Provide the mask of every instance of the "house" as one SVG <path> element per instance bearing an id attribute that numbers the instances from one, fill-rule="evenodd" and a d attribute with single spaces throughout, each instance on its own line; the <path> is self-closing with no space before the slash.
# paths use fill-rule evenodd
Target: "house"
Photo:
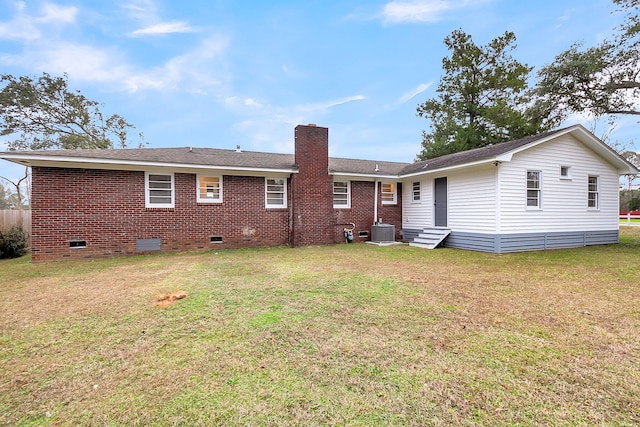
<path id="1" fill-rule="evenodd" d="M 500 253 L 504 252 L 613 243 L 618 242 L 618 181 L 620 174 L 637 173 L 637 169 L 579 125 L 543 134 L 412 164 L 395 162 L 332 158 L 328 157 L 328 129 L 314 125 L 296 126 L 294 155 L 192 147 L 97 150 L 61 150 L 0 153 L 0 158 L 32 167 L 32 252 L 34 261 L 98 257 L 125 254 L 283 245 L 302 246 L 345 242 L 344 229 L 353 230 L 354 241 L 368 241 L 381 219 L 394 238 L 430 247 L 442 242 L 444 246 Z"/>
<path id="2" fill-rule="evenodd" d="M 410 240 L 430 226 L 441 227 L 452 230 L 444 245 L 451 247 L 499 253 L 617 243 L 619 223 L 619 176 L 625 174 L 637 174 L 639 170 L 579 124 L 543 134 L 449 155 L 409 165 L 399 174 L 403 184 L 403 238 Z"/>

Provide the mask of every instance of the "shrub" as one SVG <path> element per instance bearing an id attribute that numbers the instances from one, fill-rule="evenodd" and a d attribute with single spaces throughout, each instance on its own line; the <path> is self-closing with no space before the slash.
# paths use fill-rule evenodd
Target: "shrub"
<path id="1" fill-rule="evenodd" d="M 27 236 L 25 231 L 20 226 L 14 226 L 4 231 L 0 231 L 0 258 L 15 258 L 23 256 L 26 252 Z"/>

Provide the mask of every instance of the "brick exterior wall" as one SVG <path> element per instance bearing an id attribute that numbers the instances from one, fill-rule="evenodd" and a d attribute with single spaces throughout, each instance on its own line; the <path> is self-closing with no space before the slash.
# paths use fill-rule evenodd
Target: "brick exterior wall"
<path id="1" fill-rule="evenodd" d="M 40 261 L 75 258 L 87 258 L 136 253 L 136 239 L 161 238 L 163 252 L 283 245 L 290 243 L 288 209 L 265 209 L 264 193 L 265 189 L 264 177 L 223 176 L 223 202 L 219 204 L 196 203 L 196 174 L 175 173 L 175 207 L 171 209 L 145 208 L 145 172 L 33 167 L 32 172 L 32 260 Z M 71 248 L 69 241 L 86 240 L 86 248 Z M 211 243 L 210 236 L 222 236 L 222 243 Z"/>
<path id="2" fill-rule="evenodd" d="M 374 182 L 351 181 L 351 207 L 347 209 L 334 209 L 335 224 L 338 224 L 334 233 L 333 243 L 337 243 L 344 242 L 344 236 L 343 231 L 345 223 L 353 223 L 357 226 L 354 231 L 354 241 L 359 242 L 370 240 L 371 232 L 371 227 L 377 219 L 374 219 Z M 401 236 L 402 217 L 401 213 L 402 199 L 401 200 L 402 188 L 398 182 L 397 197 L 397 204 L 391 205 L 382 205 L 381 198 L 381 188 L 379 184 L 377 189 L 378 195 L 378 218 L 382 218 L 385 224 L 391 224 L 395 225 L 396 235 L 396 239 L 400 240 Z M 359 231 L 367 231 L 370 237 L 358 237 Z"/>
<path id="3" fill-rule="evenodd" d="M 89 258 L 137 254 L 136 243 L 137 239 L 161 239 L 161 252 L 286 245 L 300 246 L 344 243 L 343 229 L 347 223 L 355 223 L 354 241 L 367 241 L 369 237 L 357 237 L 360 231 L 371 233 L 371 226 L 374 222 L 374 182 L 351 181 L 351 207 L 347 209 L 333 209 L 333 178 L 328 171 L 328 129 L 309 125 L 295 127 L 295 161 L 300 169 L 288 180 L 288 209 L 265 209 L 265 177 L 222 176 L 223 203 L 196 203 L 196 174 L 174 173 L 175 208 L 145 208 L 145 172 L 137 171 L 32 167 L 32 261 Z M 396 238 L 401 238 L 401 189 L 399 184 L 397 205 L 382 205 L 378 186 L 378 215 L 384 223 L 396 225 Z M 70 247 L 71 241 L 85 241 L 87 246 L 80 248 Z M 221 236 L 222 242 L 211 243 L 211 236 Z"/>

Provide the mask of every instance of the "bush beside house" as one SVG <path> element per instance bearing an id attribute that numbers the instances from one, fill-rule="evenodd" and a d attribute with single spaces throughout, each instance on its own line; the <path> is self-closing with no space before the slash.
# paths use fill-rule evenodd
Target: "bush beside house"
<path id="1" fill-rule="evenodd" d="M 0 230 L 0 258 L 15 258 L 20 257 L 26 254 L 27 240 L 27 234 L 20 226 L 13 226 L 6 230 Z"/>

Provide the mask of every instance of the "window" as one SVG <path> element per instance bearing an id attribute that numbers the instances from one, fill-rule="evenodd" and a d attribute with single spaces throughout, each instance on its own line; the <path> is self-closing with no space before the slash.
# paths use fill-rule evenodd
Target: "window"
<path id="1" fill-rule="evenodd" d="M 527 208 L 541 208 L 541 180 L 540 182 L 541 175 L 541 171 L 527 171 L 527 179 L 526 183 L 527 193 Z"/>
<path id="2" fill-rule="evenodd" d="M 597 176 L 588 176 L 588 191 L 587 204 L 588 208 L 593 209 L 598 209 L 599 205 L 598 194 L 598 189 L 599 185 Z"/>
<path id="3" fill-rule="evenodd" d="M 396 204 L 396 184 L 392 183 L 381 183 L 381 194 L 382 204 Z"/>
<path id="4" fill-rule="evenodd" d="M 413 182 L 412 187 L 412 198 L 413 202 L 420 202 L 421 198 L 421 183 L 419 182 Z"/>
<path id="5" fill-rule="evenodd" d="M 174 174 L 169 174 L 149 173 L 145 173 L 146 207 L 155 208 L 174 208 Z"/>
<path id="6" fill-rule="evenodd" d="M 197 178 L 197 202 L 206 203 L 222 202 L 222 181 L 221 177 L 206 176 L 198 175 Z"/>
<path id="7" fill-rule="evenodd" d="M 334 181 L 333 186 L 333 208 L 350 208 L 350 181 Z"/>
<path id="8" fill-rule="evenodd" d="M 560 169 L 560 175 L 561 179 L 570 179 L 571 177 L 571 171 L 569 166 L 561 166 Z"/>
<path id="9" fill-rule="evenodd" d="M 286 191 L 286 179 L 272 179 L 266 178 L 265 193 L 265 203 L 267 208 L 287 208 Z"/>

